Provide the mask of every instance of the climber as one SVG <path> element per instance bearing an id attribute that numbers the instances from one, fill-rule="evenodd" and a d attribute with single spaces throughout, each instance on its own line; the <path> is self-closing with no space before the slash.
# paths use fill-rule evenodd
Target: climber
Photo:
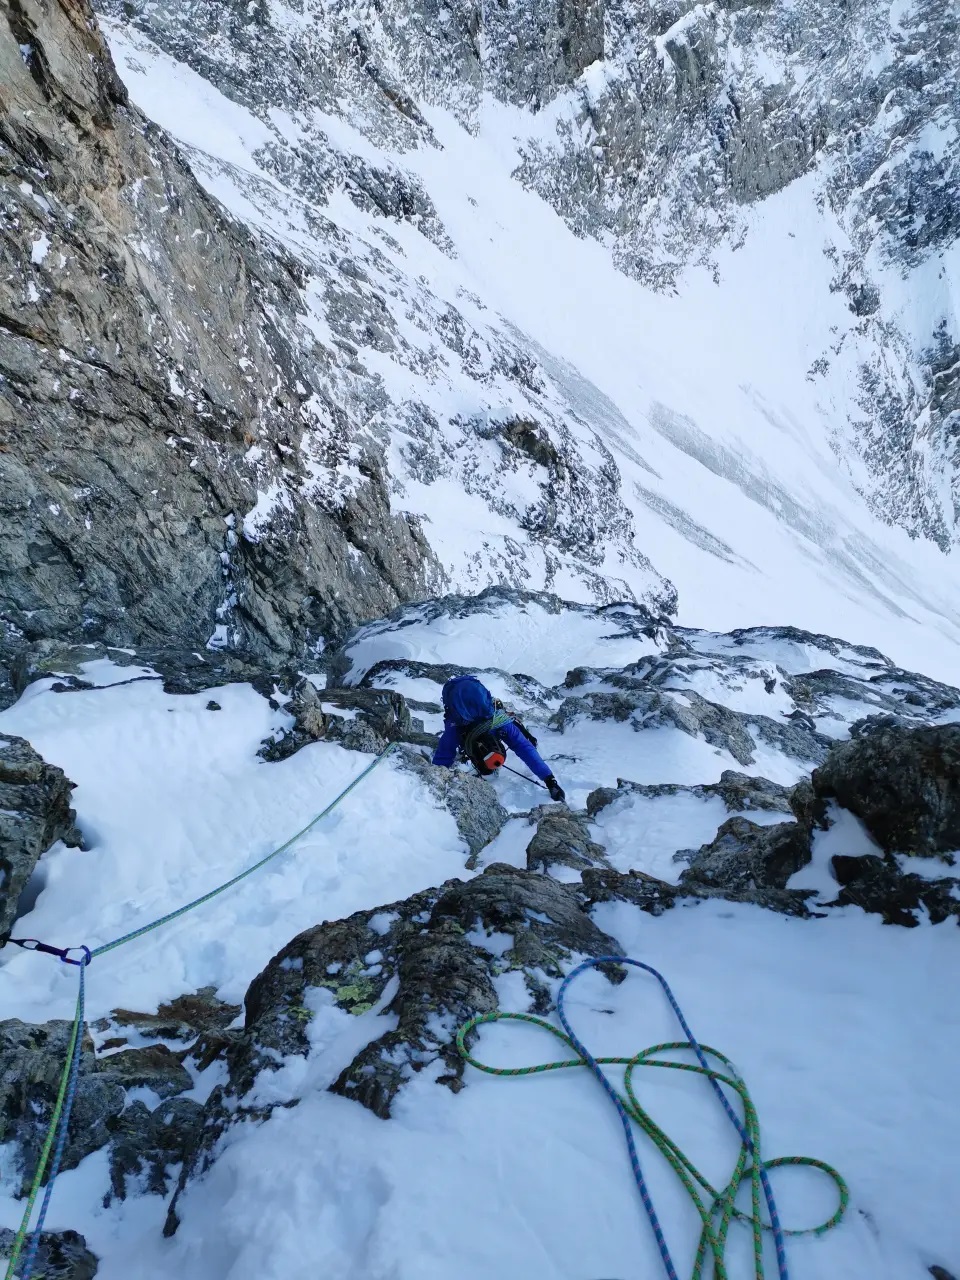
<path id="1" fill-rule="evenodd" d="M 481 776 L 489 776 L 504 764 L 508 747 L 512 749 L 526 766 L 542 781 L 554 801 L 565 801 L 565 794 L 553 774 L 536 749 L 536 741 L 517 718 L 505 710 L 476 676 L 459 676 L 448 679 L 441 690 L 446 724 L 433 757 L 433 764 L 449 768 L 454 764 L 459 748 L 462 758 L 471 762 Z"/>

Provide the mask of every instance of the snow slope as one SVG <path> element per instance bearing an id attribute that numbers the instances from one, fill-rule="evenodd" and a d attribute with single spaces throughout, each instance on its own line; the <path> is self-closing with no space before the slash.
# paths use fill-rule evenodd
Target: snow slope
<path id="1" fill-rule="evenodd" d="M 384 1004 L 354 1017 L 310 991 L 309 1057 L 292 1057 L 257 1084 L 262 1102 L 297 1101 L 265 1122 L 229 1129 L 212 1169 L 185 1192 L 177 1235 L 161 1238 L 166 1200 L 148 1193 L 102 1207 L 109 1172 L 102 1151 L 58 1179 L 48 1226 L 80 1230 L 102 1260 L 97 1280 L 215 1280 L 437 1280 L 455 1273 L 467 1280 L 642 1280 L 660 1274 L 658 1255 L 637 1196 L 617 1120 L 593 1080 L 578 1072 L 504 1081 L 470 1072 L 458 1095 L 436 1084 L 437 1064 L 412 1078 L 387 1122 L 326 1089 L 361 1046 L 385 1030 Z M 960 1142 L 955 1063 L 960 1053 L 960 1012 L 943 993 L 960 947 L 955 923 L 891 929 L 853 907 L 805 921 L 722 900 L 649 915 L 621 902 L 597 907 L 595 921 L 667 977 L 697 1036 L 735 1060 L 758 1103 L 767 1155 L 808 1154 L 836 1164 L 851 1185 L 851 1207 L 844 1224 L 824 1237 L 790 1240 L 793 1280 L 925 1280 L 933 1263 L 955 1270 L 960 1254 L 955 1153 Z M 74 799 L 88 850 L 55 849 L 41 861 L 36 906 L 17 924 L 20 932 L 62 942 L 97 944 L 176 906 L 261 857 L 328 802 L 370 759 L 318 742 L 277 765 L 254 757 L 259 740 L 290 721 L 245 685 L 198 695 L 168 696 L 156 681 L 100 661 L 84 673 L 102 688 L 59 694 L 41 680 L 0 717 L 0 732 L 24 735 L 78 784 Z M 88 1022 L 119 1006 L 143 1010 L 207 983 L 235 1001 L 269 958 L 304 926 L 390 901 L 452 876 L 467 878 L 465 847 L 451 818 L 415 776 L 389 761 L 297 846 L 252 879 L 188 917 L 96 961 L 89 974 Z M 521 656 L 534 724 L 575 805 L 597 784 L 708 782 L 730 767 L 792 783 L 806 771 L 802 762 L 767 747 L 746 767 L 698 736 L 583 717 L 561 734 L 540 723 L 560 696 L 548 687 L 571 657 L 620 663 L 643 658 L 582 612 L 556 613 L 544 667 L 529 625 L 537 609 L 500 607 L 496 615 L 504 682 Z M 754 635 L 738 647 L 734 637 L 687 633 L 693 649 L 713 655 L 713 698 L 759 715 L 752 673 L 770 683 L 768 714 L 786 718 L 783 683 L 791 674 L 827 666 L 883 688 L 882 662 L 838 644 Z M 672 853 L 712 838 L 724 806 L 667 796 L 604 810 L 592 830 L 617 865 L 673 876 Z M 630 1053 L 678 1034 L 659 988 L 638 973 L 616 988 L 595 972 L 572 991 L 568 1011 L 594 1052 Z M 711 1178 L 720 1180 L 735 1156 L 729 1126 L 697 1080 L 656 1071 L 640 1081 L 643 1101 Z M 384 657 L 461 661 L 490 652 L 490 623 L 465 617 L 456 628 L 440 609 L 434 623 L 377 625 L 358 636 L 356 676 Z M 31 1021 L 70 1016 L 75 976 L 47 957 L 7 950 L 0 956 L 0 986 L 5 1013 Z M 650 1151 L 641 1155 L 681 1274 L 690 1271 L 697 1234 L 693 1216 Z M 809 1169 L 774 1173 L 785 1224 L 810 1226 L 833 1212 L 832 1189 Z M 482 1032 L 479 1056 L 499 1064 L 530 1063 L 555 1054 L 534 1028 L 503 1025 Z M 482 859 L 523 862 L 531 789 L 513 776 L 493 784 L 514 818 Z M 496 979 L 502 1009 L 526 1011 L 531 999 L 518 972 Z M 749 1239 L 734 1233 L 730 1276 L 749 1272 Z M 203 1100 L 222 1077 L 217 1063 L 196 1078 L 193 1096 Z M 832 897 L 826 861 L 797 876 Z M 845 829 L 845 852 L 869 851 L 865 833 Z M 16 1225 L 20 1205 L 0 1200 L 0 1225 Z M 388 682 L 402 691 L 408 678 L 396 667 Z"/>
<path id="2" fill-rule="evenodd" d="M 104 24 L 120 71 L 138 105 L 184 143 L 198 179 L 238 217 L 294 253 L 308 268 L 307 325 L 328 351 L 347 343 L 353 359 L 331 361 L 330 383 L 390 465 L 396 509 L 418 513 L 454 589 L 475 590 L 494 581 L 550 589 L 572 599 L 654 598 L 661 572 L 678 587 L 681 622 L 718 629 L 787 622 L 881 647 L 900 663 L 950 679 L 960 651 L 960 559 L 877 519 L 859 492 L 867 481 L 854 451 L 842 446 L 859 389 L 834 377 L 826 389 L 804 375 L 828 332 L 839 342 L 855 321 L 842 295 L 830 289 L 834 270 L 827 250 L 846 233 L 820 201 L 814 178 L 803 178 L 743 213 L 746 239 L 716 250 L 717 276 L 691 266 L 675 296 L 657 295 L 616 271 L 604 244 L 576 237 L 548 204 L 516 180 L 520 143 L 550 122 L 484 97 L 472 133 L 441 107 L 422 106 L 429 141 L 411 150 L 315 105 L 253 112 L 131 27 L 110 19 Z M 342 173 L 375 163 L 424 200 L 429 214 L 391 219 L 348 198 Z M 538 422 L 583 485 L 564 488 L 539 462 L 502 451 L 494 427 L 512 415 Z M 301 161 L 305 149 L 331 170 L 327 183 L 305 183 Z"/>

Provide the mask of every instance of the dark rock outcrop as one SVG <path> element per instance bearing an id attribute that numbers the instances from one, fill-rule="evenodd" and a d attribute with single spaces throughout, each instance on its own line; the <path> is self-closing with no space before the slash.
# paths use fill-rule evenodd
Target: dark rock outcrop
<path id="1" fill-rule="evenodd" d="M 960 692 L 918 673 L 904 671 L 894 667 L 885 658 L 872 674 L 865 663 L 861 676 L 829 669 L 798 673 L 784 677 L 783 685 L 798 707 L 813 715 L 828 713 L 832 702 L 843 700 L 853 703 L 867 704 L 875 715 L 893 715 L 907 723 L 911 720 L 926 721 L 960 706 Z"/>
<path id="2" fill-rule="evenodd" d="M 381 1012 L 397 1023 L 360 1052 L 332 1084 L 334 1091 L 357 1100 L 384 1118 L 404 1081 L 430 1063 L 442 1060 L 441 1082 L 458 1089 L 464 1066 L 454 1044 L 455 1028 L 469 1017 L 499 1007 L 492 976 L 507 969 L 522 969 L 535 1006 L 548 1007 L 548 996 L 538 972 L 559 977 L 572 956 L 622 954 L 619 944 L 596 927 L 573 892 L 542 875 L 495 863 L 471 882 L 450 881 L 441 888 L 395 904 L 306 931 L 284 948 L 251 986 L 247 996 L 246 1045 L 231 1061 L 232 1088 L 242 1097 L 259 1070 L 275 1067 L 280 1054 L 308 1051 L 305 1024 L 311 1016 L 304 1003 L 310 988 L 326 988 L 340 1007 L 357 1014 L 371 1010 L 383 999 L 392 980 L 398 987 Z"/>
<path id="3" fill-rule="evenodd" d="M 825 758 L 831 744 L 827 737 L 801 723 L 779 721 L 768 716 L 738 712 L 704 698 L 690 688 L 673 691 L 662 689 L 663 672 L 669 670 L 670 656 L 659 661 L 660 681 L 654 681 L 652 669 L 642 671 L 627 667 L 620 672 L 592 673 L 615 687 L 615 691 L 586 691 L 582 695 L 565 699 L 550 721 L 551 725 L 561 732 L 581 718 L 627 722 L 636 730 L 671 726 L 693 736 L 701 736 L 711 745 L 725 750 L 741 765 L 752 765 L 758 739 L 803 762 L 816 762 Z M 585 679 L 586 672 L 580 670 L 570 673 L 579 683 Z"/>
<path id="4" fill-rule="evenodd" d="M 735 892 L 741 894 L 759 889 L 784 890 L 790 877 L 810 862 L 811 853 L 809 833 L 797 822 L 761 826 L 738 816 L 724 822 L 713 841 L 697 850 L 677 855 L 690 863 L 680 876 L 680 885 Z"/>
<path id="5" fill-rule="evenodd" d="M 112 1193 L 123 1198 L 128 1175 L 146 1171 L 149 1185 L 157 1193 L 167 1190 L 167 1169 L 183 1161 L 195 1141 L 204 1115 L 201 1104 L 178 1096 L 191 1088 L 194 1081 L 178 1055 L 161 1044 L 96 1056 L 90 1036 L 84 1035 L 76 1093 L 61 1168 L 73 1169 L 89 1154 L 109 1145 Z M 0 1025 L 0 1141 L 15 1143 L 23 1192 L 32 1178 L 53 1108 L 70 1037 L 71 1023 L 55 1020 L 38 1027 L 10 1019 Z M 160 1101 L 151 1110 L 141 1098 L 128 1105 L 127 1090 L 146 1089 Z"/>
<path id="6" fill-rule="evenodd" d="M 142 1186 L 149 1194 L 163 1196 L 170 1193 L 172 1173 L 189 1162 L 203 1139 L 207 1119 L 205 1107 L 194 1099 L 175 1097 L 165 1100 L 152 1110 L 139 1098 L 127 1105 L 110 1125 L 110 1179 L 112 1196 L 118 1199 L 126 1198 L 130 1181 L 138 1188 Z"/>
<path id="7" fill-rule="evenodd" d="M 98 1259 L 87 1246 L 85 1238 L 75 1231 L 66 1230 L 54 1232 L 43 1232 L 40 1238 L 34 1274 L 40 1280 L 93 1280 L 98 1270 Z M 0 1255 L 8 1255 L 16 1234 L 8 1228 L 0 1228 Z"/>
<path id="8" fill-rule="evenodd" d="M 313 741 L 336 742 L 349 749 L 378 754 L 391 742 L 403 742 L 424 746 L 435 744 L 436 738 L 423 732 L 423 723 L 411 716 L 406 699 L 395 691 L 364 688 L 326 688 L 318 691 L 309 680 L 301 680 L 284 709 L 294 716 L 294 725 L 279 738 L 266 743 L 259 754 L 268 761 L 283 760 Z"/>
<path id="9" fill-rule="evenodd" d="M 851 741 L 836 746 L 824 764 L 813 772 L 812 787 L 819 798 L 835 798 L 838 803 L 858 816 L 884 851 L 923 855 L 937 855 L 960 849 L 960 724 L 910 728 L 884 718 L 862 722 L 851 731 Z"/>
<path id="10" fill-rule="evenodd" d="M 117 1047 L 129 1030 L 146 1039 L 159 1039 L 181 1041 L 195 1040 L 200 1035 L 224 1030 L 241 1014 L 241 1007 L 218 1000 L 214 987 L 206 987 L 191 995 L 184 995 L 160 1005 L 155 1013 L 143 1013 L 122 1009 L 113 1009 L 111 1017 L 93 1025 L 100 1032 L 113 1031 L 117 1037 L 111 1046 L 100 1043 L 99 1048 Z"/>
<path id="11" fill-rule="evenodd" d="M 811 890 L 794 890 L 753 883 L 742 884 L 732 883 L 714 885 L 691 878 L 678 884 L 671 884 L 638 870 L 621 873 L 614 870 L 587 869 L 583 874 L 581 886 L 571 886 L 587 907 L 608 902 L 628 902 L 653 915 L 659 915 L 681 902 L 693 903 L 700 900 L 717 899 L 754 905 L 789 916 L 808 917 L 814 914 L 808 905 L 809 900 L 817 895 Z"/>
<path id="12" fill-rule="evenodd" d="M 718 783 L 708 784 L 703 787 L 704 794 L 714 794 L 721 798 L 729 811 L 788 812 L 791 804 L 791 793 L 789 789 L 766 778 L 743 774 L 732 770 L 724 770 Z"/>
<path id="13" fill-rule="evenodd" d="M 587 796 L 586 809 L 588 816 L 594 818 L 606 807 L 625 796 L 636 795 L 650 798 L 686 794 L 704 797 L 718 796 L 730 812 L 756 810 L 788 814 L 791 810 L 793 793 L 789 789 L 762 777 L 743 774 L 733 770 L 724 770 L 718 783 L 691 785 L 679 784 L 641 784 L 619 778 L 616 788 L 598 787 Z"/>
<path id="14" fill-rule="evenodd" d="M 789 806 L 798 823 L 812 836 L 815 829 L 826 829 L 828 825 L 828 801 L 815 793 L 811 779 L 802 779 L 789 794 Z"/>
<path id="15" fill-rule="evenodd" d="M 7 940 L 16 914 L 18 901 L 41 855 L 58 840 L 75 847 L 81 845 L 82 837 L 75 824 L 76 815 L 70 806 L 71 784 L 60 769 L 49 764 L 22 738 L 0 735 L 0 945 Z"/>
<path id="16" fill-rule="evenodd" d="M 549 873 L 551 868 L 562 866 L 575 871 L 582 871 L 590 867 L 604 867 L 608 865 L 603 846 L 590 839 L 586 820 L 573 812 L 565 805 L 550 805 L 536 810 L 531 816 L 537 819 L 537 830 L 526 850 L 528 870 Z"/>
<path id="17" fill-rule="evenodd" d="M 630 723 L 635 730 L 665 726 L 675 727 L 693 736 L 703 736 L 708 743 L 726 750 L 742 765 L 752 763 L 755 743 L 740 716 L 726 708 L 710 702 L 693 692 L 684 691 L 683 701 L 650 687 L 638 678 L 635 688 L 622 688 L 615 692 L 587 692 L 581 696 L 565 700 L 551 720 L 552 726 L 562 732 L 582 717 Z"/>
<path id="18" fill-rule="evenodd" d="M 926 917 L 935 925 L 953 916 L 960 924 L 960 878 L 947 877 L 931 879 L 909 872 L 904 872 L 892 857 L 835 855 L 831 861 L 834 876 L 841 888 L 836 905 L 857 905 L 865 911 L 880 914 L 886 923 L 912 927 Z"/>
<path id="19" fill-rule="evenodd" d="M 578 892 L 582 902 L 589 909 L 598 904 L 617 901 L 631 903 L 651 915 L 658 916 L 675 905 L 680 898 L 690 896 L 684 888 L 670 884 L 640 871 L 632 870 L 624 874 L 611 869 L 589 869 L 584 871 Z"/>

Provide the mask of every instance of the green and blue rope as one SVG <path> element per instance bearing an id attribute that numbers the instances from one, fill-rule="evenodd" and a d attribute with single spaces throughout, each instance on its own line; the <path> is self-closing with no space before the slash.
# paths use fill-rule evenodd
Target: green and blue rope
<path id="1" fill-rule="evenodd" d="M 13 1242 L 4 1280 L 13 1280 L 20 1265 L 20 1280 L 30 1280 L 41 1238 L 42 1230 L 66 1142 L 70 1116 L 76 1092 L 82 1048 L 85 993 L 85 969 L 92 960 L 171 922 L 214 898 L 245 879 L 287 850 L 334 810 L 397 746 L 392 743 L 319 813 L 297 833 L 245 870 L 207 893 L 142 927 L 91 950 L 85 946 L 58 948 L 34 939 L 8 939 L 12 943 L 26 949 L 56 955 L 64 962 L 80 967 L 77 1002 L 67 1054 L 51 1119 L 34 1174 L 21 1223 Z M 30 1233 L 30 1221 L 49 1164 L 49 1174 L 35 1229 Z M 79 960 L 71 957 L 73 951 L 83 952 Z"/>
<path id="2" fill-rule="evenodd" d="M 841 1175 L 826 1163 L 809 1157 L 782 1157 L 768 1161 L 761 1160 L 759 1118 L 745 1084 L 728 1058 L 696 1040 L 665 978 L 651 966 L 625 957 L 609 956 L 585 961 L 565 977 L 557 996 L 557 1013 L 562 1029 L 536 1015 L 493 1012 L 469 1019 L 457 1032 L 457 1046 L 462 1056 L 472 1066 L 491 1075 L 519 1077 L 560 1069 L 589 1067 L 615 1107 L 623 1127 L 633 1174 L 669 1280 L 679 1278 L 642 1169 L 634 1127 L 647 1136 L 675 1171 L 691 1199 L 703 1224 L 691 1280 L 701 1280 L 708 1257 L 712 1256 L 714 1280 L 728 1280 L 725 1253 L 729 1228 L 735 1219 L 749 1224 L 752 1228 L 755 1277 L 764 1278 L 763 1243 L 765 1231 L 773 1235 L 780 1280 L 788 1280 L 785 1236 L 824 1233 L 839 1223 L 848 1207 L 849 1191 Z M 655 1045 L 630 1057 L 595 1057 L 572 1029 L 564 1004 L 569 987 L 584 972 L 597 966 L 627 964 L 647 971 L 659 980 L 687 1040 Z M 724 1189 L 715 1189 L 679 1147 L 639 1104 L 633 1080 L 637 1067 L 656 1067 L 690 1072 L 708 1079 L 740 1137 L 740 1151 L 730 1180 Z M 549 1032 L 576 1054 L 574 1058 L 514 1068 L 495 1068 L 480 1061 L 467 1049 L 466 1039 L 481 1025 L 499 1021 L 525 1022 Z M 827 1221 L 813 1228 L 787 1230 L 781 1226 L 768 1170 L 787 1165 L 813 1167 L 834 1180 L 839 1196 L 838 1209 Z M 740 1187 L 749 1177 L 751 1185 L 751 1214 L 738 1210 L 735 1203 Z M 601 1067 L 608 1065 L 624 1066 L 624 1092 L 620 1094 Z M 655 1055 L 689 1049 L 696 1055 L 697 1063 L 658 1059 Z M 743 1108 L 743 1119 L 737 1116 L 722 1087 L 734 1090 Z M 765 1199 L 770 1223 L 763 1221 L 761 1201 Z M 709 1059 L 721 1064 L 722 1068 L 711 1067 Z"/>

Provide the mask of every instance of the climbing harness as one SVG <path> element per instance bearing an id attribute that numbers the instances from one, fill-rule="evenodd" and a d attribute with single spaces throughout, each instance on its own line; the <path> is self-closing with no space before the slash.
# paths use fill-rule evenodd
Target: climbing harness
<path id="1" fill-rule="evenodd" d="M 489 719 L 477 721 L 463 729 L 461 751 L 464 758 L 472 764 L 480 776 L 489 776 L 505 763 L 506 753 L 497 731 L 501 727 L 509 722 L 511 718 L 505 711 L 497 710 Z"/>
<path id="2" fill-rule="evenodd" d="M 727 1280 L 726 1243 L 731 1222 L 736 1219 L 752 1226 L 755 1277 L 764 1280 L 763 1234 L 770 1231 L 775 1246 L 779 1280 L 788 1280 L 785 1236 L 809 1234 L 822 1235 L 840 1222 L 849 1204 L 849 1191 L 841 1175 L 827 1163 L 808 1157 L 781 1157 L 766 1161 L 761 1159 L 759 1118 L 745 1084 L 732 1062 L 718 1051 L 697 1042 L 665 978 L 650 965 L 627 957 L 608 956 L 584 961 L 563 979 L 557 997 L 557 1014 L 562 1030 L 543 1018 L 527 1014 L 493 1012 L 472 1017 L 457 1032 L 457 1046 L 464 1059 L 475 1068 L 495 1076 L 524 1076 L 562 1068 L 589 1067 L 615 1107 L 624 1131 L 633 1174 L 669 1280 L 679 1278 L 640 1163 L 634 1126 L 647 1136 L 673 1168 L 690 1197 L 703 1224 L 691 1280 L 702 1280 L 708 1255 L 712 1255 L 714 1280 Z M 652 974 L 659 982 L 687 1039 L 655 1045 L 630 1057 L 594 1057 L 573 1030 L 563 1004 L 571 984 L 590 968 L 630 965 Z M 689 1072 L 706 1077 L 741 1139 L 740 1151 L 729 1183 L 722 1190 L 715 1189 L 680 1148 L 638 1103 L 633 1074 L 638 1067 L 657 1067 Z M 466 1039 L 482 1024 L 500 1021 L 526 1022 L 548 1031 L 575 1053 L 575 1058 L 515 1068 L 496 1068 L 479 1061 L 466 1047 Z M 781 1224 L 768 1171 L 785 1165 L 810 1167 L 823 1171 L 836 1185 L 840 1202 L 834 1214 L 817 1227 L 785 1230 Z M 749 1180 L 751 1188 L 751 1213 L 739 1210 L 735 1204 L 740 1185 Z M 601 1068 L 606 1065 L 624 1066 L 625 1070 L 622 1094 Z M 691 1050 L 698 1062 L 673 1061 L 657 1055 Z M 724 1090 L 724 1085 L 738 1094 L 743 1112 L 741 1120 Z M 765 1200 L 769 1221 L 763 1220 L 761 1198 Z"/>
<path id="3" fill-rule="evenodd" d="M 334 810 L 398 745 L 392 742 L 319 813 L 297 833 L 245 870 L 202 896 L 138 929 L 93 949 L 83 946 L 59 948 L 35 939 L 8 939 L 11 943 L 24 949 L 57 956 L 65 963 L 80 967 L 77 1001 L 67 1053 L 52 1116 L 38 1160 L 21 1223 L 14 1239 L 4 1280 L 13 1280 L 22 1256 L 20 1280 L 31 1280 L 43 1227 L 66 1141 L 71 1112 L 75 1096 L 82 1053 L 86 967 L 95 959 L 184 915 L 242 881 L 287 850 Z M 29 1223 L 49 1163 L 49 1175 L 36 1224 L 31 1232 Z"/>

